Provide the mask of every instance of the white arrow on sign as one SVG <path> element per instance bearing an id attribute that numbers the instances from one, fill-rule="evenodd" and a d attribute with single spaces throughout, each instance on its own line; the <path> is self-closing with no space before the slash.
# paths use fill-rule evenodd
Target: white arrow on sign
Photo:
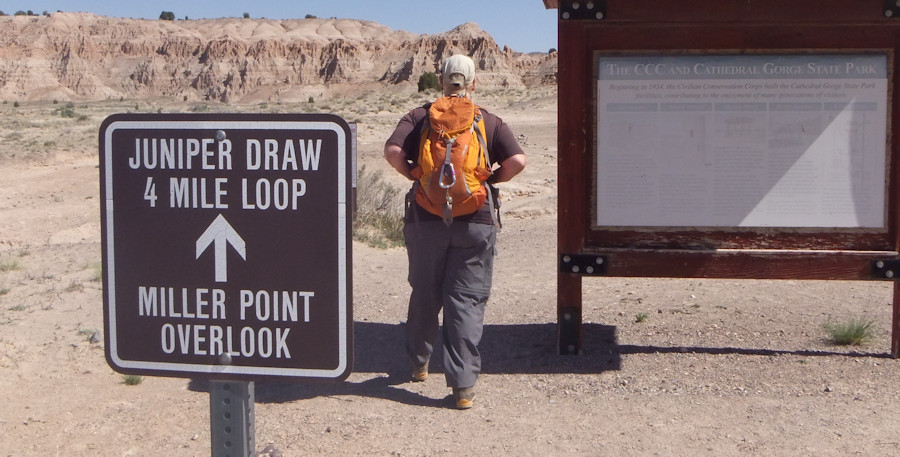
<path id="1" fill-rule="evenodd" d="M 196 242 L 196 258 L 199 258 L 204 251 L 212 244 L 215 243 L 214 249 L 215 267 L 215 282 L 227 282 L 227 260 L 226 251 L 227 243 L 230 243 L 238 254 L 246 261 L 246 243 L 220 213 L 217 217 L 203 233 Z"/>

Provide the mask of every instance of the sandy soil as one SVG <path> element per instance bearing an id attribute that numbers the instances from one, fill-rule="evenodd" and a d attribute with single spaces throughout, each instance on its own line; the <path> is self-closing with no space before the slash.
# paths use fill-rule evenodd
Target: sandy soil
<path id="1" fill-rule="evenodd" d="M 474 409 L 454 411 L 440 372 L 423 383 L 409 383 L 402 336 L 407 294 L 405 252 L 399 248 L 383 250 L 354 243 L 355 368 L 346 382 L 331 384 L 256 382 L 256 449 L 278 449 L 264 455 L 303 456 L 367 455 L 378 456 L 495 455 L 671 456 L 724 455 L 797 456 L 900 455 L 900 395 L 893 383 L 900 375 L 900 362 L 888 358 L 892 284 L 867 282 L 586 279 L 584 283 L 585 348 L 582 356 L 556 356 L 556 105 L 553 96 L 537 97 L 484 97 L 478 100 L 509 121 L 529 154 L 529 167 L 515 182 L 505 185 L 504 223 L 483 344 L 484 368 Z M 51 104 L 0 105 L 0 434 L 0 456 L 201 456 L 210 454 L 209 395 L 202 383 L 178 378 L 150 377 L 132 387 L 106 365 L 102 343 L 90 339 L 103 328 L 100 265 L 100 220 L 96 133 L 104 116 L 136 108 L 133 103 L 77 105 L 74 110 L 84 118 L 59 118 Z M 381 158 L 382 142 L 406 106 L 359 116 L 360 163 L 377 170 L 389 170 Z M 823 324 L 853 318 L 875 321 L 876 337 L 865 346 L 839 347 L 827 342 Z M 178 110 L 186 107 L 143 103 L 142 110 Z M 218 107 L 223 110 L 260 110 L 256 107 Z"/>

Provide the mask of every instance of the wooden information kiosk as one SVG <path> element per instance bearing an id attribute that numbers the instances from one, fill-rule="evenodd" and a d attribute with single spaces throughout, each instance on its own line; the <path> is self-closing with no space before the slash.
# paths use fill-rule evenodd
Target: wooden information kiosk
<path id="1" fill-rule="evenodd" d="M 558 341 L 561 354 L 578 354 L 582 346 L 582 276 L 830 280 L 895 280 L 900 273 L 898 222 L 900 155 L 891 133 L 898 130 L 898 47 L 900 43 L 900 8 L 894 0 L 640 0 L 544 0 L 548 8 L 559 8 L 559 102 Z M 900 289 L 895 281 L 891 354 L 900 356 Z"/>

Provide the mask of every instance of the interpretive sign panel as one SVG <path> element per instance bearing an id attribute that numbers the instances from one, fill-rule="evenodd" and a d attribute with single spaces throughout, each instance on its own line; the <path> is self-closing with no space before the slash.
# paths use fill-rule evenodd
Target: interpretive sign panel
<path id="1" fill-rule="evenodd" d="M 218 114 L 142 115 L 112 115 L 101 125 L 100 142 L 106 353 L 109 364 L 119 372 L 252 380 L 263 376 L 340 379 L 349 375 L 352 363 L 351 260 L 350 228 L 351 136 L 347 123 L 333 115 L 250 115 Z"/>
<path id="2" fill-rule="evenodd" d="M 665 0 L 587 2 L 564 0 L 547 3 L 559 7 L 559 161 L 558 292 L 559 346 L 562 353 L 576 353 L 581 349 L 582 276 L 818 280 L 865 280 L 897 278 L 900 231 L 897 204 L 900 198 L 900 149 L 894 139 L 900 125 L 896 107 L 900 5 L 873 0 L 753 0 L 691 0 L 673 8 Z M 900 285 L 895 281 L 891 355 L 900 358 Z"/>
<path id="3" fill-rule="evenodd" d="M 596 203 L 595 226 L 720 227 L 886 228 L 886 208 L 888 146 L 885 139 L 888 120 L 888 57 L 884 54 L 803 54 L 679 55 L 597 55 Z"/>

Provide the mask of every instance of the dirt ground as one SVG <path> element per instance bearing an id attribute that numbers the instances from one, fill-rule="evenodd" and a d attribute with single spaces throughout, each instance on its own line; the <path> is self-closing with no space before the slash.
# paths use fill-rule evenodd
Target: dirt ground
<path id="1" fill-rule="evenodd" d="M 892 384 L 900 378 L 900 362 L 888 357 L 892 285 L 884 282 L 760 281 L 593 278 L 584 280 L 584 348 L 582 356 L 556 356 L 556 95 L 544 93 L 533 98 L 486 96 L 479 100 L 510 123 L 529 155 L 528 169 L 513 182 L 504 185 L 504 221 L 483 342 L 484 367 L 473 410 L 454 410 L 438 362 L 432 365 L 433 376 L 423 383 L 409 383 L 402 336 L 407 292 L 405 251 L 353 244 L 353 311 L 355 319 L 355 367 L 347 382 L 325 384 L 256 382 L 256 448 L 269 456 L 447 456 L 482 455 L 549 456 L 798 456 L 900 456 L 900 390 Z M 202 383 L 180 378 L 150 377 L 131 387 L 105 363 L 103 343 L 90 338 L 103 329 L 97 133 L 104 116 L 137 108 L 126 104 L 77 104 L 75 118 L 61 118 L 50 103 L 0 106 L 0 335 L 0 456 L 201 456 L 210 454 L 209 394 Z M 405 108 L 354 115 L 359 124 L 359 162 L 371 169 L 389 171 L 381 156 L 382 143 Z M 822 324 L 855 318 L 875 321 L 875 337 L 864 346 L 841 347 L 829 343 Z M 185 109 L 141 102 L 145 111 Z M 250 110 L 246 107 L 219 107 L 223 110 Z"/>

